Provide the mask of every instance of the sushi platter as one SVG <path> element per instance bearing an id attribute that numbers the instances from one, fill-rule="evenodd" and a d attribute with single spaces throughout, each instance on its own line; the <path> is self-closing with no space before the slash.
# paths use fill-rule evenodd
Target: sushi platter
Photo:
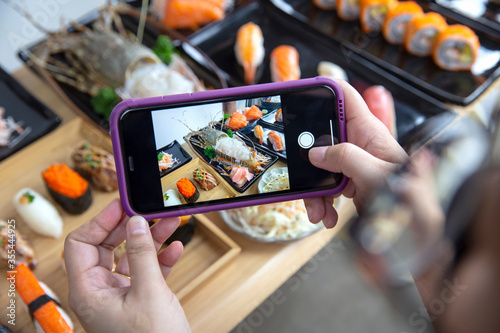
<path id="1" fill-rule="evenodd" d="M 343 56 L 349 61 L 353 54 L 361 55 L 364 61 L 370 62 L 405 81 L 428 94 L 444 102 L 462 105 L 468 105 L 484 92 L 500 75 L 500 45 L 497 39 L 471 26 L 472 30 L 479 38 L 480 46 L 477 51 L 477 58 L 471 70 L 457 71 L 444 70 L 435 65 L 431 57 L 418 57 L 410 54 L 400 45 L 391 45 L 381 33 L 365 32 L 358 19 L 348 21 L 340 18 L 335 10 L 326 10 L 316 7 L 311 0 L 270 0 L 276 7 L 302 25 L 303 29 L 311 30 L 322 37 L 323 45 L 339 45 Z M 454 18 L 445 16 L 446 21 L 450 24 L 462 23 Z M 428 11 L 427 2 L 422 2 L 422 7 Z"/>
<path id="2" fill-rule="evenodd" d="M 0 67 L 0 106 L 0 113 L 1 128 L 11 128 L 11 133 L 5 142 L 0 142 L 0 161 L 6 158 L 55 129 L 60 123 L 59 117 L 51 110 L 44 105 L 32 95 L 12 77 Z M 4 132 L 1 137 L 5 137 Z"/>
<path id="3" fill-rule="evenodd" d="M 67 302 L 67 278 L 62 263 L 64 239 L 68 233 L 93 217 L 118 195 L 117 191 L 106 192 L 98 190 L 93 184 L 91 188 L 93 199 L 89 208 L 78 214 L 69 214 L 53 201 L 43 183 L 42 172 L 50 165 L 57 163 L 65 163 L 72 165 L 72 151 L 84 141 L 100 146 L 104 149 L 112 150 L 110 138 L 102 133 L 98 128 L 80 119 L 75 119 L 0 164 L 2 171 L 2 186 L 0 196 L 5 199 L 0 202 L 1 220 L 15 220 L 16 230 L 22 233 L 31 245 L 38 263 L 33 271 L 38 279 L 50 285 L 61 300 L 63 308 L 69 309 Z M 195 223 L 195 232 L 191 240 L 185 247 L 184 254 L 167 280 L 170 287 L 181 301 L 200 285 L 237 256 L 241 248 L 204 215 L 195 215 L 194 219 Z M 23 188 L 30 188 L 36 191 L 33 195 L 47 198 L 50 207 L 56 207 L 63 222 L 61 226 L 61 234 L 55 234 L 53 230 L 48 231 L 52 237 L 42 236 L 34 232 L 15 209 L 12 200 L 15 194 Z M 19 307 L 17 314 L 16 332 L 31 332 L 32 324 L 28 314 Z M 8 302 L 6 293 L 0 293 L 0 303 Z M 37 213 L 41 219 L 47 213 L 42 207 Z M 0 287 L 8 290 L 7 281 L 2 279 Z M 73 322 L 78 325 L 78 321 L 70 311 Z M 0 315 L 5 316 L 6 309 L 2 308 Z M 83 332 L 80 326 L 74 332 Z M 29 162 L 36 159 L 36 165 Z M 21 195 L 27 195 L 26 191 L 22 191 Z"/>

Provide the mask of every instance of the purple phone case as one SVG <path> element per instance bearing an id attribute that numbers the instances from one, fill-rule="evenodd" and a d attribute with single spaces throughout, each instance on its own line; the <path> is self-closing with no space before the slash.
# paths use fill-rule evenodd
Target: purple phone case
<path id="1" fill-rule="evenodd" d="M 122 113 L 132 108 L 162 105 L 173 103 L 177 103 L 236 96 L 244 94 L 265 93 L 273 90 L 304 87 L 319 85 L 326 85 L 332 88 L 336 92 L 338 103 L 338 113 L 341 142 L 347 142 L 346 126 L 344 112 L 344 98 L 342 90 L 335 81 L 322 77 L 275 83 L 261 84 L 249 86 L 214 90 L 192 93 L 149 98 L 141 99 L 131 99 L 120 102 L 113 110 L 110 119 L 110 130 L 118 178 L 119 190 L 122 206 L 125 212 L 130 216 L 138 214 L 149 220 L 157 218 L 179 216 L 202 213 L 217 210 L 223 210 L 299 199 L 333 195 L 342 191 L 347 184 L 348 178 L 344 176 L 342 182 L 336 187 L 330 190 L 324 190 L 305 193 L 285 195 L 271 198 L 255 199 L 249 199 L 248 201 L 227 203 L 204 207 L 189 208 L 167 212 L 148 214 L 141 214 L 133 210 L 128 200 L 127 190 L 122 152 L 120 146 L 118 127 L 118 122 Z"/>

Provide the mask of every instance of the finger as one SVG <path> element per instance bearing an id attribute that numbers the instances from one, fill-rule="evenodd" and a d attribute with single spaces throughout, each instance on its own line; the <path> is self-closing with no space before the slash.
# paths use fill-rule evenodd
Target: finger
<path id="1" fill-rule="evenodd" d="M 123 212 L 119 201 L 115 199 L 95 217 L 77 229 L 73 231 L 66 237 L 64 251 L 66 265 L 69 281 L 76 281 L 77 277 L 89 269 L 99 265 L 99 252 L 97 247 L 109 234 L 116 226 L 121 219 Z"/>
<path id="2" fill-rule="evenodd" d="M 183 244 L 179 241 L 173 241 L 168 247 L 163 250 L 158 254 L 158 258 L 163 276 L 166 280 L 173 267 L 179 260 L 183 252 Z"/>
<path id="3" fill-rule="evenodd" d="M 326 228 L 333 228 L 337 224 L 338 218 L 338 214 L 336 210 L 333 206 L 333 198 L 331 197 L 323 197 L 324 206 L 325 210 L 324 211 L 324 215 L 322 218 L 323 223 Z"/>
<path id="4" fill-rule="evenodd" d="M 139 216 L 133 216 L 128 221 L 126 230 L 127 234 L 126 238 L 127 244 L 127 249 L 126 253 L 129 265 L 131 282 L 130 294 L 137 296 L 139 293 L 147 295 L 152 295 L 157 289 L 156 283 L 160 283 L 163 280 L 157 257 L 153 239 L 147 221 L 143 218 Z"/>
<path id="5" fill-rule="evenodd" d="M 124 213 L 120 221 L 117 226 L 113 229 L 103 242 L 97 246 L 98 251 L 99 255 L 99 261 L 98 265 L 110 270 L 112 269 L 114 261 L 114 252 L 115 248 L 119 246 L 125 240 L 126 234 L 126 225 L 128 221 L 128 216 Z"/>
<path id="6" fill-rule="evenodd" d="M 324 202 L 322 197 L 318 197 L 314 198 L 310 198 L 304 199 L 304 202 L 308 216 L 310 222 L 315 224 L 321 221 L 325 213 L 325 211 Z"/>
<path id="7" fill-rule="evenodd" d="M 335 80 L 340 86 L 342 90 L 344 97 L 344 103 L 346 111 L 345 113 L 346 121 L 348 122 L 357 118 L 372 120 L 376 120 L 376 118 L 370 111 L 363 98 L 356 89 L 347 82 L 343 80 Z"/>
<path id="8" fill-rule="evenodd" d="M 156 251 L 158 251 L 166 240 L 171 236 L 178 227 L 180 222 L 180 218 L 169 218 L 167 219 L 161 219 L 153 225 L 150 229 L 153 238 L 154 244 Z M 130 272 L 127 257 L 126 255 L 120 258 L 116 266 L 115 271 L 128 276 Z"/>
<path id="9" fill-rule="evenodd" d="M 390 92 L 382 86 L 373 86 L 366 89 L 363 93 L 363 97 L 371 113 L 377 117 L 389 130 L 393 137 L 397 138 L 395 107 L 393 98 Z"/>

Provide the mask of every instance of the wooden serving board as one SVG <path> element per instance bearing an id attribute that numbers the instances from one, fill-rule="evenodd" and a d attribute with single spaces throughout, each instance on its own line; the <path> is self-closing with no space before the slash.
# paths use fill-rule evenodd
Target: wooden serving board
<path id="1" fill-rule="evenodd" d="M 108 151 L 112 151 L 110 138 L 98 129 L 80 119 L 75 119 L 45 137 L 0 163 L 0 219 L 14 219 L 16 227 L 28 240 L 34 248 L 39 265 L 33 270 L 39 280 L 46 283 L 60 297 L 62 306 L 70 315 L 76 327 L 75 332 L 84 332 L 68 305 L 68 283 L 66 274 L 62 266 L 62 255 L 65 236 L 70 232 L 94 216 L 110 202 L 118 196 L 118 192 L 107 193 L 92 189 L 93 203 L 87 211 L 80 215 L 69 215 L 49 197 L 42 180 L 41 173 L 50 164 L 64 162 L 71 166 L 71 155 L 75 147 L 84 140 L 100 145 Z M 191 242 L 186 245 L 183 255 L 167 280 L 168 284 L 181 300 L 236 256 L 241 248 L 204 215 L 196 215 L 195 233 Z M 12 205 L 12 199 L 19 190 L 26 187 L 32 188 L 54 204 L 64 220 L 63 236 L 58 239 L 42 236 L 31 231 L 19 216 Z M 15 332 L 35 332 L 29 315 L 21 305 L 23 300 L 16 296 L 16 326 L 10 328 Z M 10 300 L 7 295 L 8 287 L 6 279 L 0 279 L 0 321 L 6 324 L 7 305 Z M 7 269 L 2 267 L 0 272 L 4 277 Z"/>

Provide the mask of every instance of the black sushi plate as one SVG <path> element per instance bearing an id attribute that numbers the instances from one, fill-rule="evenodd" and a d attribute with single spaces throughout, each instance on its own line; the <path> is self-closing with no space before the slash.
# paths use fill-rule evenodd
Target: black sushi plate
<path id="1" fill-rule="evenodd" d="M 340 47 L 340 54 L 346 61 L 350 61 L 353 55 L 358 55 L 411 85 L 441 101 L 465 106 L 471 103 L 485 91 L 500 75 L 500 43 L 498 39 L 477 29 L 472 25 L 471 27 L 478 36 L 481 44 L 478 57 L 471 71 L 452 72 L 441 69 L 435 65 L 431 57 L 414 57 L 404 50 L 403 46 L 390 44 L 386 42 L 381 33 L 367 34 L 362 32 L 359 20 L 351 21 L 344 21 L 339 18 L 334 10 L 327 11 L 317 8 L 311 0 L 270 0 L 273 5 L 298 23 L 293 25 L 296 30 L 311 30 L 322 38 L 324 48 L 333 45 Z M 445 16 L 449 24 L 464 23 L 451 16 Z M 421 2 L 427 10 L 428 4 Z"/>
<path id="2" fill-rule="evenodd" d="M 203 149 L 193 144 L 193 140 L 197 140 L 198 138 L 196 134 L 190 138 L 191 142 L 191 145 L 198 155 L 207 163 L 234 189 L 240 193 L 242 193 L 249 189 L 278 159 L 277 155 L 270 152 L 266 149 L 264 149 L 259 145 L 253 145 L 252 141 L 248 137 L 244 135 L 238 135 L 238 131 L 233 134 L 237 135 L 246 145 L 250 147 L 254 146 L 256 151 L 268 157 L 269 161 L 266 165 L 263 171 L 256 175 L 249 181 L 248 181 L 241 187 L 237 186 L 231 179 L 228 175 L 228 173 L 219 162 L 213 160 L 207 157 L 204 153 Z"/>
<path id="3" fill-rule="evenodd" d="M 168 169 L 160 172 L 160 177 L 163 177 L 168 174 L 174 170 L 191 161 L 192 159 L 188 152 L 186 152 L 178 142 L 179 141 L 175 140 L 174 141 L 163 147 L 157 150 L 157 156 L 161 152 L 170 154 L 178 160 L 179 162 Z"/>
<path id="4" fill-rule="evenodd" d="M 428 118 L 441 113 L 454 113 L 448 106 L 417 88 L 373 63 L 351 51 L 349 58 L 344 56 L 342 45 L 334 42 L 325 45 L 325 38 L 311 29 L 301 28 L 295 20 L 268 2 L 254 2 L 235 11 L 223 21 L 210 24 L 201 29 L 189 37 L 190 42 L 206 53 L 222 71 L 230 86 L 244 86 L 241 67 L 237 63 L 234 52 L 234 45 L 238 28 L 247 22 L 252 21 L 260 26 L 263 32 L 266 55 L 260 70 L 257 83 L 271 82 L 269 63 L 269 54 L 274 47 L 283 44 L 293 45 L 301 55 L 299 60 L 302 78 L 317 77 L 317 66 L 320 61 L 330 61 L 340 66 L 346 71 L 350 83 L 361 93 L 368 87 L 374 85 L 382 85 L 391 92 L 395 102 L 397 128 L 399 135 L 399 142 L 404 146 L 416 133 L 411 131 L 423 123 Z M 191 51 L 189 44 L 183 44 L 184 51 L 189 55 Z"/>
<path id="5" fill-rule="evenodd" d="M 265 139 L 261 145 L 258 138 L 254 136 L 254 131 L 255 127 L 249 128 L 245 128 L 237 132 L 243 134 L 247 137 L 253 142 L 255 146 L 259 146 L 264 150 L 269 152 L 271 154 L 275 154 L 282 159 L 287 160 L 286 147 L 285 147 L 285 151 L 279 152 L 275 151 L 272 146 L 268 143 L 267 138 L 267 134 L 271 131 L 276 131 L 280 136 L 282 140 L 284 145 L 285 145 L 285 139 L 283 131 L 283 127 L 281 127 L 281 130 L 265 122 L 260 118 L 258 124 L 263 127 L 264 135 Z"/>
<path id="6" fill-rule="evenodd" d="M 4 118 L 11 116 L 16 123 L 22 123 L 26 134 L 18 138 L 19 140 L 17 144 L 11 147 L 0 147 L 0 161 L 6 158 L 47 134 L 53 130 L 59 125 L 61 121 L 59 117 L 31 94 L 11 76 L 0 67 L 0 107 L 5 108 Z"/>
<path id="7" fill-rule="evenodd" d="M 221 82 L 217 76 L 215 70 L 209 66 L 201 66 L 198 61 L 193 60 L 193 58 L 203 60 L 204 56 L 199 52 L 193 50 L 190 58 L 183 54 L 181 46 L 184 42 L 174 37 L 182 38 L 182 36 L 176 34 L 175 36 L 170 36 L 180 55 L 194 73 L 207 87 L 220 88 L 226 83 Z M 82 111 L 93 121 L 105 130 L 109 130 L 109 122 L 106 117 L 96 112 L 92 104 L 90 95 L 81 91 L 70 85 L 56 81 L 64 94 Z M 150 48 L 154 46 L 159 35 L 165 34 L 165 31 L 160 31 L 160 29 L 146 23 L 142 43 L 146 46 Z M 36 46 L 46 41 L 41 40 L 26 48 L 19 51 L 18 55 L 35 73 L 39 74 L 36 70 L 36 65 L 29 59 L 29 52 L 33 51 Z M 134 34 L 137 32 L 139 21 L 137 18 L 127 15 L 120 15 L 125 29 Z M 79 24 L 90 27 L 99 15 L 99 10 L 94 10 L 78 21 Z M 67 59 L 63 53 L 51 55 L 53 58 L 67 64 Z M 141 1 L 136 0 L 134 1 L 127 1 L 132 7 L 140 7 Z M 71 31 L 73 30 L 70 26 L 67 30 Z"/>
<path id="8" fill-rule="evenodd" d="M 426 9 L 438 12 L 443 15 L 454 19 L 457 21 L 481 31 L 494 37 L 500 38 L 500 4 L 491 3 L 487 0 L 425 0 L 420 2 L 426 5 Z"/>

